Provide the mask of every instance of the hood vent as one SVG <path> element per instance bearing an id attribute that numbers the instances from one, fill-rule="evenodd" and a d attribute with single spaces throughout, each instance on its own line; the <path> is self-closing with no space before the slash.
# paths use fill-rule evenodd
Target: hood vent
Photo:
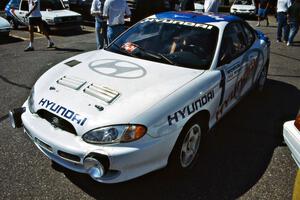
<path id="1" fill-rule="evenodd" d="M 69 67 L 73 67 L 81 63 L 81 62 L 76 60 L 72 60 L 70 61 L 63 64 L 65 64 L 69 66 Z"/>
<path id="2" fill-rule="evenodd" d="M 92 84 L 83 90 L 85 93 L 95 97 L 107 103 L 110 103 L 114 101 L 120 94 L 120 93 L 104 86 Z"/>
<path id="3" fill-rule="evenodd" d="M 78 90 L 87 82 L 85 81 L 75 77 L 67 77 L 65 76 L 61 78 L 62 79 L 57 80 L 57 83 L 64 86 L 68 87 L 75 90 Z"/>

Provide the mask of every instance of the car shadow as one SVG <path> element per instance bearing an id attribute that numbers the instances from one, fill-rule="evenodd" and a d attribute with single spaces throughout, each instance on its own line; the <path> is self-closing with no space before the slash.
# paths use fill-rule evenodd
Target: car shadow
<path id="1" fill-rule="evenodd" d="M 7 44 L 19 42 L 24 40 L 20 39 L 22 38 L 18 38 L 11 36 L 7 36 L 9 37 L 0 38 L 0 45 L 3 44 Z"/>
<path id="2" fill-rule="evenodd" d="M 295 87 L 285 83 L 274 80 L 268 80 L 265 90 L 262 94 L 255 91 L 250 93 L 231 111 L 216 125 L 207 139 L 199 160 L 193 169 L 184 174 L 175 171 L 171 172 L 168 167 L 126 182 L 112 185 L 97 183 L 91 179 L 88 175 L 80 174 L 61 168 L 56 170 L 63 172 L 69 180 L 89 195 L 97 199 L 209 199 L 236 199 L 252 188 L 260 179 L 265 172 L 271 160 L 275 148 L 283 145 L 282 128 L 284 122 L 295 118 L 299 108 L 300 91 Z"/>

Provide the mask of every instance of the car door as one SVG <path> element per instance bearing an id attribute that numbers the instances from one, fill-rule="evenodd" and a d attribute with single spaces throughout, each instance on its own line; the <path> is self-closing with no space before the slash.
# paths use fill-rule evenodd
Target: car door
<path id="1" fill-rule="evenodd" d="M 217 120 L 221 118 L 226 112 L 228 112 L 239 99 L 240 96 L 239 91 L 241 76 L 242 69 L 245 67 L 243 60 L 243 54 L 246 50 L 246 46 L 243 33 L 240 26 L 239 26 L 238 22 L 234 22 L 228 24 L 225 29 L 223 35 L 219 57 L 218 67 L 217 70 L 221 71 L 222 79 L 221 77 L 220 87 L 222 91 L 221 97 L 218 108 L 216 116 Z"/>
<path id="2" fill-rule="evenodd" d="M 25 17 L 28 12 L 28 0 L 21 0 L 19 7 L 19 9 L 17 10 L 15 10 L 15 14 L 20 22 L 25 25 L 28 25 L 28 19 L 29 18 Z"/>
<path id="3" fill-rule="evenodd" d="M 240 96 L 244 96 L 253 86 L 254 85 L 260 70 L 259 68 L 261 68 L 263 64 L 263 57 L 262 52 L 259 48 L 255 48 L 254 45 L 253 45 L 256 39 L 256 36 L 252 29 L 247 24 L 243 23 L 239 23 L 238 25 L 240 26 L 244 36 L 246 45 L 246 49 L 244 53 L 241 55 L 242 59 L 242 67 L 240 73 L 239 79 L 237 80 L 238 92 L 237 94 Z"/>

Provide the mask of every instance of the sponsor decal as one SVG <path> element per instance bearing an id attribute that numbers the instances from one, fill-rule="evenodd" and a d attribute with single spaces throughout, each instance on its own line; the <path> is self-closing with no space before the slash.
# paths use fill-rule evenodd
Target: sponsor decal
<path id="1" fill-rule="evenodd" d="M 103 75 L 115 78 L 131 79 L 135 79 L 144 77 L 147 73 L 145 69 L 141 66 L 135 63 L 130 62 L 122 60 L 114 59 L 101 59 L 103 60 L 98 60 L 94 61 L 89 64 L 89 68 L 94 71 L 102 75 Z"/>
<path id="2" fill-rule="evenodd" d="M 75 112 L 60 105 L 55 103 L 55 102 L 50 101 L 47 99 L 42 98 L 38 104 L 39 105 L 40 105 L 48 110 L 49 110 L 64 118 L 65 118 L 73 122 L 76 122 L 78 125 L 83 126 L 87 120 L 87 118 L 80 115 Z M 57 120 L 53 119 L 53 123 L 55 124 Z"/>
<path id="3" fill-rule="evenodd" d="M 246 68 L 242 76 L 239 78 L 234 86 L 234 88 L 230 94 L 228 95 L 227 99 L 225 99 L 219 107 L 216 114 L 216 119 L 219 120 L 223 114 L 223 113 L 225 109 L 230 103 L 233 99 L 236 99 L 241 96 L 241 94 L 245 86 L 252 76 L 254 79 L 254 75 L 256 72 L 259 60 L 260 59 L 262 59 L 262 53 L 260 50 L 256 49 L 245 55 L 245 58 L 242 65 L 237 64 L 232 67 L 228 70 L 225 72 L 229 73 L 228 79 L 232 79 L 233 77 L 237 76 L 242 67 L 245 66 Z M 251 52 L 252 53 L 256 53 L 255 57 L 253 54 L 250 56 Z"/>
<path id="4" fill-rule="evenodd" d="M 172 24 L 176 24 L 185 26 L 189 26 L 198 28 L 209 29 L 209 30 L 213 28 L 213 26 L 205 24 L 199 23 L 189 22 L 176 20 L 168 19 L 163 19 L 151 18 L 147 18 L 143 20 L 139 23 L 151 22 L 162 23 Z"/>
<path id="5" fill-rule="evenodd" d="M 202 107 L 212 100 L 214 97 L 214 90 L 211 90 L 204 95 L 199 98 L 195 101 L 181 109 L 172 114 L 168 116 L 168 122 L 169 126 L 174 125 L 172 124 L 176 123 L 182 119 L 184 119 L 200 109 Z"/>

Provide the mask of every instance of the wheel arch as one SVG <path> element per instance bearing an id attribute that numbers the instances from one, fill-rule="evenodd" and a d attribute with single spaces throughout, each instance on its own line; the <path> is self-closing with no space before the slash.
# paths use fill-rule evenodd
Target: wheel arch
<path id="1" fill-rule="evenodd" d="M 176 151 L 176 149 L 179 143 L 183 136 L 183 134 L 189 127 L 191 125 L 196 122 L 197 123 L 199 124 L 201 128 L 201 133 L 203 130 L 203 133 L 204 139 L 207 135 L 207 133 L 209 129 L 209 125 L 210 113 L 208 110 L 201 110 L 195 114 L 189 119 L 187 120 L 179 134 L 168 158 L 168 166 L 173 165 L 177 149 Z"/>

